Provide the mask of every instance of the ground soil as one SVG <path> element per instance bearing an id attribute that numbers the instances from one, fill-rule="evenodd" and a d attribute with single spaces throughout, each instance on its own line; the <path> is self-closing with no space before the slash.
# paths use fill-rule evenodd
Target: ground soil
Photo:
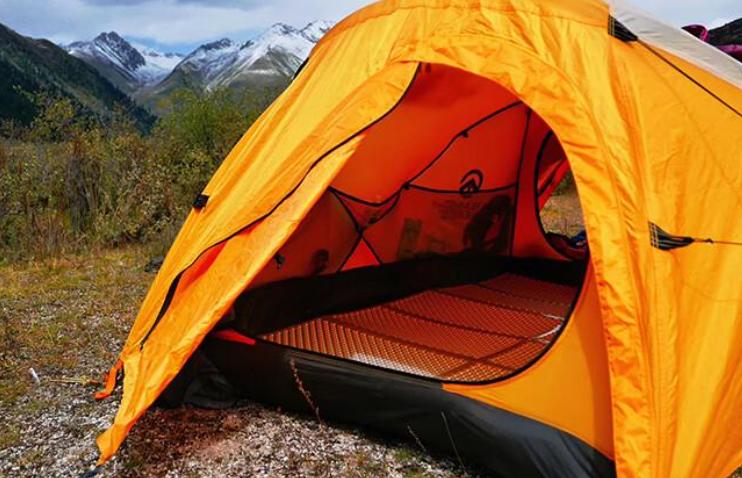
<path id="1" fill-rule="evenodd" d="M 113 420 L 119 396 L 98 403 L 91 397 L 97 386 L 85 383 L 100 380 L 100 374 L 112 364 L 122 346 L 131 323 L 154 275 L 143 271 L 149 260 L 144 248 L 128 248 L 25 264 L 0 266 L 0 477 L 74 477 L 89 469 L 96 460 L 95 438 Z M 322 426 L 312 417 L 289 415 L 251 403 L 226 411 L 211 411 L 189 408 L 149 411 L 136 427 L 115 459 L 98 476 L 143 477 L 303 476 L 382 477 L 452 477 L 476 474 L 448 460 L 435 460 L 412 445 L 386 441 L 357 430 Z M 36 383 L 29 370 L 33 369 L 41 382 Z"/>

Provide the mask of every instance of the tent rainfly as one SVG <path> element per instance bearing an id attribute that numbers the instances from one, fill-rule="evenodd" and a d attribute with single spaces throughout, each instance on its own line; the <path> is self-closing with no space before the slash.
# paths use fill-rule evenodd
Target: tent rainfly
<path id="1" fill-rule="evenodd" d="M 354 423 L 409 439 L 505 476 L 725 477 L 742 462 L 742 247 L 733 242 L 742 240 L 742 65 L 692 36 L 624 6 L 596 0 L 389 0 L 370 5 L 340 22 L 320 41 L 293 82 L 239 141 L 200 196 L 151 287 L 100 400 L 123 381 L 123 397 L 113 425 L 98 438 L 101 465 L 113 456 L 137 420 L 154 403 L 202 402 L 240 396 L 296 410 L 318 407 L 323 419 Z M 544 232 L 538 213 L 559 182 L 570 170 L 576 182 L 590 248 Z"/>

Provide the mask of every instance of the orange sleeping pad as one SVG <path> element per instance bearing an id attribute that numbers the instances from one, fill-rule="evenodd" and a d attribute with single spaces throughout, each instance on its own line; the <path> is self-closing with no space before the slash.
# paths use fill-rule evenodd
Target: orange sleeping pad
<path id="1" fill-rule="evenodd" d="M 474 382 L 497 379 L 512 374 L 525 367 L 541 354 L 561 330 L 577 292 L 577 287 L 537 280 L 510 273 L 479 283 L 426 291 L 398 300 L 354 311 L 329 315 L 263 335 L 261 339 L 285 346 L 342 358 L 384 368 L 440 380 Z"/>

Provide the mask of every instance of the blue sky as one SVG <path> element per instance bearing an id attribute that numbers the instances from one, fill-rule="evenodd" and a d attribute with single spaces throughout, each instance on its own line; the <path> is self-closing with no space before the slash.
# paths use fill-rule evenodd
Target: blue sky
<path id="1" fill-rule="evenodd" d="M 186 53 L 203 43 L 225 37 L 240 41 L 250 39 L 274 23 L 281 22 L 300 27 L 316 19 L 339 20 L 368 2 L 363 0 L 97 0 L 0 0 L 0 22 L 28 36 L 48 38 L 58 43 L 90 39 L 102 31 L 116 31 L 127 38 L 162 50 Z M 742 0 L 634 0 L 639 6 L 669 23 L 679 26 L 690 23 L 701 23 L 716 26 L 742 16 Z"/>

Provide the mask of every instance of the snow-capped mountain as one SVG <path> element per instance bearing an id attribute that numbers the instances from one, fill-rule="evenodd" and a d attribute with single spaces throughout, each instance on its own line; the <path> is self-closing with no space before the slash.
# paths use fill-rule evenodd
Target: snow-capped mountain
<path id="1" fill-rule="evenodd" d="M 138 99 L 155 109 L 158 101 L 178 89 L 187 88 L 203 91 L 211 91 L 219 88 L 264 87 L 278 86 L 286 83 L 294 74 L 323 35 L 332 28 L 333 23 L 328 21 L 315 21 L 300 29 L 281 23 L 275 24 L 258 37 L 240 45 L 227 38 L 201 46 L 185 57 L 164 80 L 157 84 L 142 90 L 136 95 Z"/>
<path id="2" fill-rule="evenodd" d="M 207 89 L 229 86 L 239 82 L 243 82 L 256 75 L 272 77 L 290 78 L 308 55 L 316 42 L 303 34 L 303 30 L 298 30 L 290 26 L 278 23 L 274 25 L 260 36 L 245 43 L 239 50 L 232 54 L 230 60 L 225 63 L 223 68 L 215 74 L 207 85 Z"/>
<path id="3" fill-rule="evenodd" d="M 258 37 L 241 45 L 237 45 L 227 39 L 201 46 L 182 61 L 175 70 L 187 71 L 198 76 L 203 82 L 203 87 L 208 90 L 220 87 L 227 87 L 253 80 L 265 80 L 270 78 L 287 79 L 291 77 L 307 57 L 318 40 L 332 27 L 332 23 L 324 21 L 316 21 L 300 30 L 288 25 L 279 23 L 274 25 Z"/>
<path id="4" fill-rule="evenodd" d="M 81 41 L 70 44 L 65 47 L 68 53 L 86 62 L 97 69 L 103 76 L 126 92 L 131 93 L 144 86 L 158 82 L 167 76 L 183 58 L 181 54 L 171 53 L 163 53 L 140 45 L 134 46 L 115 32 L 102 33 L 91 41 Z"/>
<path id="5" fill-rule="evenodd" d="M 334 23 L 329 21 L 316 21 L 309 24 L 303 29 L 301 30 L 301 34 L 310 41 L 316 44 L 334 25 Z"/>
<path id="6" fill-rule="evenodd" d="M 145 66 L 138 71 L 144 76 L 149 75 L 154 81 L 163 79 L 166 76 L 182 61 L 185 55 L 178 53 L 164 53 L 141 44 L 132 43 L 132 46 L 136 48 L 145 60 Z"/>
<path id="7" fill-rule="evenodd" d="M 192 77 L 195 81 L 205 87 L 218 73 L 226 68 L 234 62 L 235 56 L 240 51 L 240 46 L 234 43 L 228 37 L 220 40 L 205 44 L 201 46 L 185 57 L 173 71 L 173 76 L 179 74 L 185 74 Z"/>
<path id="8" fill-rule="evenodd" d="M 226 38 L 202 45 L 186 56 L 174 53 L 163 53 L 139 44 L 129 42 L 114 32 L 102 33 L 92 40 L 75 42 L 64 47 L 68 53 L 88 63 L 119 88 L 153 110 L 161 110 L 160 101 L 175 91 L 184 88 L 199 91 L 210 91 L 221 88 L 254 88 L 258 89 L 280 87 L 289 81 L 323 35 L 332 28 L 333 23 L 328 21 L 315 21 L 300 29 L 278 22 L 256 38 L 241 44 Z"/>

